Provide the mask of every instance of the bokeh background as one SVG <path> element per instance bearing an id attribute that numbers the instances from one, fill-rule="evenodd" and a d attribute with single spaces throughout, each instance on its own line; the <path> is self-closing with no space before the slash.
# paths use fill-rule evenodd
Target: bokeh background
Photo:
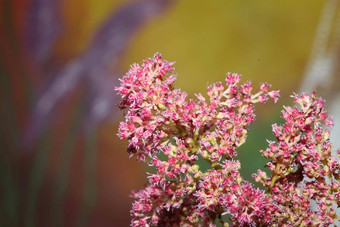
<path id="1" fill-rule="evenodd" d="M 162 53 L 165 59 L 176 62 L 175 67 L 178 74 L 177 86 L 194 98 L 194 93 L 203 92 L 210 83 L 224 80 L 225 72 L 236 72 L 243 75 L 243 81 L 252 80 L 254 85 L 266 81 L 281 91 L 281 99 L 277 104 L 269 103 L 257 108 L 257 120 L 251 127 L 247 142 L 240 150 L 237 157 L 241 160 L 243 177 L 251 181 L 251 174 L 266 164 L 258 151 L 267 147 L 266 139 L 272 139 L 271 124 L 275 122 L 281 123 L 280 112 L 283 105 L 290 105 L 292 92 L 310 91 L 315 90 L 327 100 L 327 107 L 334 116 L 336 126 L 333 135 L 335 147 L 339 147 L 340 123 L 340 4 L 338 0 L 262 1 L 230 0 L 193 1 L 157 0 L 100 0 L 0 0 L 0 123 L 0 226 L 128 226 L 130 221 L 131 189 L 141 189 L 146 183 L 147 165 L 128 158 L 126 142 L 118 139 L 117 134 L 118 122 L 124 118 L 116 105 L 119 101 L 113 88 L 132 63 L 139 62 L 157 52 Z"/>

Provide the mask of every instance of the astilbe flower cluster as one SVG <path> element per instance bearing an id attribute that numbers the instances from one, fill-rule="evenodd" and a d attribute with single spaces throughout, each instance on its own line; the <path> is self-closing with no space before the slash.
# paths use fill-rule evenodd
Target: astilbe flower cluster
<path id="1" fill-rule="evenodd" d="M 260 170 L 254 175 L 255 181 L 262 183 L 266 190 L 261 190 L 243 179 L 239 172 L 241 165 L 235 158 L 238 149 L 245 141 L 250 123 L 255 120 L 254 103 L 264 103 L 270 98 L 277 102 L 280 92 L 270 89 L 270 85 L 266 83 L 260 84 L 259 91 L 254 93 L 251 81 L 240 85 L 240 75 L 227 73 L 224 86 L 220 81 L 208 87 L 207 92 L 208 101 L 202 94 L 196 95 L 196 100 L 186 98 L 187 94 L 173 86 L 176 77 L 173 73 L 173 62 L 164 61 L 159 53 L 147 60 L 140 65 L 134 64 L 116 89 L 123 99 L 119 107 L 125 109 L 125 122 L 120 122 L 119 137 L 128 139 L 127 151 L 141 161 L 145 161 L 156 169 L 156 173 L 148 175 L 149 183 L 145 189 L 131 193 L 135 201 L 131 209 L 132 226 L 215 226 L 219 221 L 224 227 L 229 224 L 221 218 L 227 213 L 234 226 L 292 226 L 329 225 L 338 218 L 334 209 L 339 203 L 339 179 L 340 175 L 339 162 L 332 154 L 332 146 L 329 140 L 329 132 L 323 125 L 332 126 L 332 121 L 323 108 L 324 100 L 316 98 L 315 93 L 293 96 L 299 107 L 286 107 L 282 114 L 286 122 L 283 126 L 273 125 L 273 131 L 278 141 L 269 141 L 269 148 L 260 153 L 271 160 L 267 165 L 271 172 L 271 176 Z M 212 167 L 204 172 L 196 162 L 200 159 L 207 161 Z"/>

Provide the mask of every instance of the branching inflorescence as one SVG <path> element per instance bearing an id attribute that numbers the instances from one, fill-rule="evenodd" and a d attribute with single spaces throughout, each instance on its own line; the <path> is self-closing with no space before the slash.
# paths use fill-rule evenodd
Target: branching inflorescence
<path id="1" fill-rule="evenodd" d="M 228 73 L 225 80 L 225 86 L 220 82 L 210 85 L 207 90 L 209 102 L 200 94 L 196 95 L 198 100 L 186 99 L 187 94 L 173 87 L 176 77 L 173 73 L 173 62 L 164 61 L 158 53 L 152 58 L 145 60 L 142 65 L 134 64 L 116 89 L 123 99 L 119 105 L 120 109 L 127 109 L 124 122 L 120 122 L 119 133 L 120 138 L 127 138 L 129 143 L 127 150 L 130 154 L 156 168 L 156 173 L 148 175 L 149 183 L 144 190 L 131 193 L 135 201 L 131 209 L 132 226 L 214 226 L 219 222 L 224 226 L 228 226 L 221 216 L 229 213 L 231 223 L 236 226 L 326 226 L 338 219 L 335 208 L 339 206 L 340 190 L 340 172 L 338 159 L 332 155 L 332 146 L 329 140 L 329 132 L 325 126 L 332 126 L 332 120 L 323 108 L 324 101 L 316 97 L 314 92 L 310 94 L 294 95 L 297 107 L 285 107 L 282 114 L 286 124 L 280 126 L 273 124 L 273 131 L 278 141 L 269 141 L 269 147 L 260 153 L 271 160 L 266 165 L 271 172 L 270 176 L 260 170 L 252 177 L 264 186 L 265 190 L 259 189 L 242 178 L 239 173 L 240 163 L 234 159 L 237 154 L 237 150 L 245 141 L 250 123 L 255 120 L 254 103 L 264 103 L 270 98 L 277 102 L 280 92 L 270 89 L 270 85 L 266 83 L 261 84 L 258 92 L 253 94 L 253 87 L 250 81 L 239 86 L 240 75 Z M 212 167 L 204 172 L 196 162 L 199 158 L 207 161 Z M 166 156 L 165 161 L 158 157 L 161 152 Z M 340 157 L 340 149 L 336 153 Z"/>

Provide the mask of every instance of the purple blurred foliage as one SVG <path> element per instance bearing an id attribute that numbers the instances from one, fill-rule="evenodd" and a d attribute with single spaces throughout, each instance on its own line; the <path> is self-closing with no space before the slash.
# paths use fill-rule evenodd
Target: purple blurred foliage
<path id="1" fill-rule="evenodd" d="M 170 2 L 170 0 L 153 0 L 151 1 L 140 1 L 129 4 L 122 8 L 108 20 L 98 32 L 94 39 L 90 48 L 84 59 L 85 64 L 90 65 L 86 79 L 89 86 L 89 92 L 86 99 L 87 103 L 87 110 L 85 111 L 87 114 L 84 120 L 84 125 L 87 130 L 92 128 L 104 120 L 115 112 L 113 108 L 117 102 L 117 98 L 113 93 L 114 79 L 108 75 L 108 64 L 111 68 L 115 68 L 121 55 L 128 46 L 138 29 L 144 25 L 146 21 L 158 15 L 166 9 Z"/>
<path id="2" fill-rule="evenodd" d="M 30 6 L 28 18 L 27 20 L 25 41 L 26 47 L 30 54 L 37 62 L 42 63 L 47 59 L 51 51 L 56 40 L 59 36 L 62 30 L 61 9 L 61 0 L 33 0 Z"/>
<path id="3" fill-rule="evenodd" d="M 28 148 L 32 145 L 42 132 L 55 118 L 54 114 L 57 107 L 61 100 L 65 99 L 78 85 L 85 85 L 85 98 L 86 108 L 82 126 L 86 132 L 93 130 L 99 124 L 115 113 L 114 108 L 117 102 L 117 97 L 112 90 L 116 82 L 114 77 L 110 76 L 115 70 L 119 59 L 123 52 L 129 45 L 133 37 L 142 26 L 149 20 L 155 17 L 161 13 L 168 7 L 172 0 L 145 0 L 141 1 L 133 2 L 128 3 L 122 7 L 106 21 L 103 26 L 99 28 L 91 44 L 88 49 L 83 55 L 71 60 L 57 70 L 55 70 L 49 75 L 42 92 L 38 95 L 27 130 L 24 136 L 24 147 Z M 47 46 L 48 40 L 42 44 Z"/>

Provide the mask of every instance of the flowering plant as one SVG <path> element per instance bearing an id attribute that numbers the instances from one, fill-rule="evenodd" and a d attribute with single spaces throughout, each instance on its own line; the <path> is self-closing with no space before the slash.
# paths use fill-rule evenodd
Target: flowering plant
<path id="1" fill-rule="evenodd" d="M 276 103 L 280 91 L 270 90 L 270 85 L 266 83 L 261 84 L 257 93 L 252 93 L 253 87 L 250 81 L 239 86 L 240 75 L 228 73 L 225 80 L 225 86 L 220 82 L 210 85 L 207 90 L 209 101 L 200 94 L 196 95 L 197 100 L 186 99 L 187 94 L 172 86 L 177 76 L 173 75 L 173 62 L 163 61 L 161 55 L 157 54 L 152 58 L 145 60 L 142 65 L 134 64 L 116 89 L 123 99 L 119 105 L 120 109 L 127 109 L 124 122 L 120 122 L 119 133 L 120 138 L 127 138 L 129 143 L 127 150 L 130 154 L 156 168 L 156 173 L 148 176 L 149 183 L 144 190 L 131 193 L 135 201 L 131 209 L 132 226 L 214 226 L 219 222 L 224 226 L 228 226 L 221 216 L 229 213 L 231 223 L 236 226 L 328 226 L 339 218 L 334 210 L 340 206 L 340 171 L 338 159 L 332 155 L 332 146 L 329 140 L 330 131 L 326 128 L 332 126 L 332 120 L 323 107 L 324 101 L 313 93 L 293 96 L 298 106 L 284 108 L 282 115 L 285 123 L 280 126 L 273 124 L 273 132 L 278 141 L 269 141 L 269 147 L 260 153 L 271 160 L 266 165 L 272 173 L 268 176 L 264 171 L 259 170 L 253 177 L 264 186 L 265 190 L 261 190 L 243 179 L 240 175 L 240 162 L 234 159 L 237 154 L 237 149 L 245 142 L 249 124 L 255 120 L 254 103 L 264 103 L 271 97 Z M 204 172 L 197 163 L 197 159 L 205 159 L 212 167 Z M 160 153 L 164 154 L 166 158 L 160 158 Z M 340 156 L 340 148 L 336 154 Z"/>

